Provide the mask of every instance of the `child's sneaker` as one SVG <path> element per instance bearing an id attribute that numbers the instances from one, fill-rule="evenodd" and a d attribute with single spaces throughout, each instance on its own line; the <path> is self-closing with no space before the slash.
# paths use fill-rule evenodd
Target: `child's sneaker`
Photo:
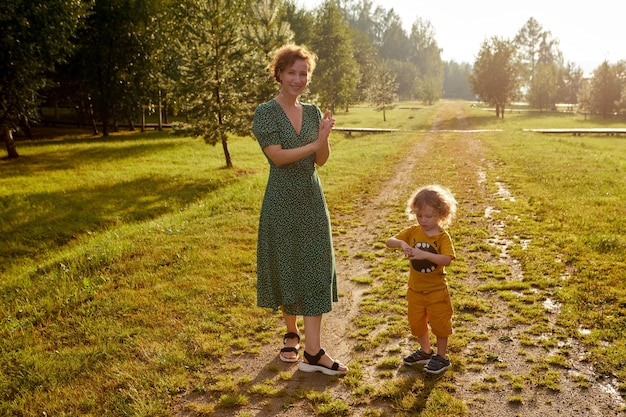
<path id="1" fill-rule="evenodd" d="M 435 374 L 439 374 L 443 372 L 451 366 L 450 360 L 443 357 L 437 354 L 432 356 L 430 360 L 424 368 L 427 373 Z"/>
<path id="2" fill-rule="evenodd" d="M 411 354 L 403 358 L 403 361 L 405 365 L 413 366 L 419 364 L 426 364 L 430 361 L 433 356 L 432 348 L 430 353 L 426 353 L 420 348 Z"/>

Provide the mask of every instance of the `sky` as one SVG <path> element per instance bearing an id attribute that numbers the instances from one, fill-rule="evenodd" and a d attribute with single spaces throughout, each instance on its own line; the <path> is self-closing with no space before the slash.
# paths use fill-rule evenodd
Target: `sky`
<path id="1" fill-rule="evenodd" d="M 626 59 L 626 26 L 621 4 L 622 0 L 597 0 L 581 2 L 574 0 L 431 0 L 372 0 L 374 10 L 378 4 L 387 10 L 393 9 L 402 19 L 405 30 L 408 34 L 417 17 L 429 21 L 434 29 L 436 42 L 442 50 L 442 60 L 447 61 L 465 62 L 473 64 L 484 40 L 495 36 L 511 40 L 532 16 L 542 26 L 543 30 L 551 32 L 552 38 L 559 40 L 559 46 L 566 62 L 573 62 L 589 74 L 605 60 L 612 64 Z M 324 0 L 299 0 L 299 4 L 311 10 L 320 5 Z"/>

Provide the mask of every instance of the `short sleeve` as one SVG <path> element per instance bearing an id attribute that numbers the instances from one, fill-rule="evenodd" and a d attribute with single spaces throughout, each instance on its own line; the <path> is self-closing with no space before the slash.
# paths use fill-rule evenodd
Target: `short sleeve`
<path id="1" fill-rule="evenodd" d="M 393 237 L 397 239 L 403 241 L 408 244 L 410 244 L 410 238 L 413 232 L 414 227 L 409 227 L 404 229 Z"/>
<path id="2" fill-rule="evenodd" d="M 442 239 L 441 240 L 439 253 L 444 255 L 448 255 L 452 257 L 452 259 L 456 259 L 454 246 L 453 245 L 452 240 L 448 232 L 444 231 L 442 235 Z"/>
<path id="3" fill-rule="evenodd" d="M 253 121 L 253 128 L 252 126 L 253 133 L 262 148 L 263 148 L 269 145 L 280 144 L 280 138 L 278 120 L 272 107 L 269 103 L 264 103 L 259 105 L 255 111 Z"/>

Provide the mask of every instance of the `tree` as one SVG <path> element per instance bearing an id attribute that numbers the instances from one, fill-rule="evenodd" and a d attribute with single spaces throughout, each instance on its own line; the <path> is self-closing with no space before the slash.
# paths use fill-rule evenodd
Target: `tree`
<path id="1" fill-rule="evenodd" d="M 386 10 L 379 5 L 372 13 L 373 2 L 369 0 L 361 0 L 355 7 L 356 20 L 351 20 L 351 24 L 359 30 L 365 30 L 370 40 L 378 52 L 378 57 L 384 61 L 392 76 L 396 79 L 398 87 L 396 93 L 405 98 L 412 98 L 416 93 L 417 70 L 414 64 L 409 62 L 407 52 L 410 48 L 409 38 L 402 26 L 402 21 L 399 15 L 392 10 Z M 373 75 L 372 70 L 369 75 Z"/>
<path id="2" fill-rule="evenodd" d="M 182 26 L 187 29 L 181 48 L 184 52 L 180 68 L 181 78 L 176 91 L 178 99 L 182 102 L 190 122 L 177 125 L 176 132 L 202 137 L 208 144 L 215 145 L 221 142 L 227 167 L 233 166 L 228 146 L 228 134 L 249 135 L 250 123 L 256 99 L 256 94 L 252 86 L 259 81 L 255 76 L 259 73 L 254 69 L 259 60 L 250 61 L 258 57 L 246 42 L 243 31 L 248 23 L 243 14 L 247 4 L 234 0 L 186 0 L 184 7 L 186 14 L 180 17 Z"/>
<path id="3" fill-rule="evenodd" d="M 182 106 L 173 94 L 182 77 L 180 65 L 185 53 L 181 47 L 186 36 L 186 30 L 180 26 L 186 11 L 177 3 L 167 2 L 157 16 L 155 24 L 156 28 L 156 33 L 149 35 L 155 38 L 155 47 L 153 51 L 152 62 L 153 71 L 151 75 L 150 95 L 142 105 L 142 120 L 146 109 L 158 112 L 159 120 L 166 122 L 169 114 L 179 114 L 182 110 Z"/>
<path id="4" fill-rule="evenodd" d="M 579 103 L 579 94 L 583 85 L 584 79 L 583 69 L 570 62 L 565 67 L 563 70 L 563 75 L 562 79 L 563 83 L 562 90 L 559 96 L 564 102 L 569 104 L 570 110 L 574 104 Z"/>
<path id="5" fill-rule="evenodd" d="M 283 10 L 283 0 L 258 0 L 251 5 L 252 14 L 254 24 L 248 24 L 243 33 L 244 39 L 253 43 L 256 48 L 262 51 L 266 58 L 269 54 L 281 46 L 292 41 L 294 36 L 293 32 L 288 21 L 281 18 Z"/>
<path id="6" fill-rule="evenodd" d="M 287 0 L 284 9 L 284 19 L 290 24 L 290 28 L 294 33 L 293 43 L 300 45 L 305 45 L 310 46 L 310 40 L 311 42 L 314 23 L 314 18 L 313 13 L 304 9 L 299 9 L 295 0 Z"/>
<path id="7" fill-rule="evenodd" d="M 535 71 L 535 66 L 539 63 L 547 64 L 561 61 L 562 55 L 559 49 L 559 41 L 552 38 L 552 33 L 543 29 L 543 28 L 535 18 L 531 17 L 518 32 L 513 41 L 518 49 L 520 57 L 520 61 L 526 68 L 531 76 Z"/>
<path id="8" fill-rule="evenodd" d="M 537 20 L 531 17 L 519 31 L 514 40 L 514 44 L 517 46 L 519 54 L 519 60 L 522 66 L 523 70 L 520 74 L 525 86 L 529 87 L 537 73 L 537 64 L 548 65 L 555 64 L 562 67 L 562 54 L 558 47 L 559 43 L 558 40 L 552 38 L 551 32 L 544 30 Z"/>
<path id="9" fill-rule="evenodd" d="M 385 61 L 391 72 L 393 74 L 398 85 L 397 93 L 399 97 L 404 100 L 411 100 L 418 96 L 418 82 L 420 74 L 418 68 L 413 62 L 390 59 Z"/>
<path id="10" fill-rule="evenodd" d="M 381 46 L 380 45 L 379 52 L 382 59 L 389 60 L 408 61 L 408 52 L 411 48 L 410 40 L 402 26 L 402 19 L 392 10 L 385 15 L 385 23 Z"/>
<path id="11" fill-rule="evenodd" d="M 426 105 L 431 105 L 441 98 L 443 78 L 431 75 L 427 75 L 420 78 L 418 85 L 418 96 Z"/>
<path id="12" fill-rule="evenodd" d="M 150 92 L 158 94 L 157 80 L 152 76 L 158 72 L 154 57 L 160 46 L 158 26 L 158 18 L 162 10 L 164 2 L 157 0 L 96 0 L 83 30 L 78 34 L 77 50 L 68 66 L 82 84 L 85 90 L 78 93 L 87 94 L 93 102 L 94 108 L 102 123 L 102 134 L 108 136 L 111 124 L 115 124 L 121 119 L 126 119 L 132 122 L 133 117 L 139 114 L 142 102 L 149 100 Z"/>
<path id="13" fill-rule="evenodd" d="M 359 32 L 367 36 L 372 45 L 377 48 L 381 47 L 383 43 L 384 33 L 387 26 L 387 17 L 388 13 L 380 6 L 376 6 L 376 9 L 372 12 L 373 4 L 372 0 L 360 0 L 345 10 L 345 17 L 350 26 Z"/>
<path id="14" fill-rule="evenodd" d="M 326 0 L 322 6 L 316 19 L 311 47 L 320 59 L 312 79 L 311 91 L 319 97 L 321 107 L 330 109 L 333 113 L 337 107 L 347 107 L 352 104 L 356 96 L 356 89 L 359 78 L 359 69 L 353 53 L 349 27 L 339 9 L 337 2 L 333 0 Z"/>
<path id="15" fill-rule="evenodd" d="M 38 107 L 42 99 L 40 92 L 48 83 L 56 65 L 64 61 L 72 49 L 72 40 L 86 13 L 89 3 L 79 0 L 48 0 L 44 2 L 15 0 L 4 0 L 0 8 L 0 130 L 9 158 L 19 157 L 13 138 L 13 131 L 21 126 L 26 127 L 31 122 L 39 119 Z"/>
<path id="16" fill-rule="evenodd" d="M 617 111 L 621 113 L 626 109 L 626 60 L 619 60 L 614 66 L 615 75 L 617 79 L 618 88 L 620 89 L 620 98 L 617 104 Z"/>
<path id="17" fill-rule="evenodd" d="M 460 64 L 454 61 L 449 61 L 444 64 L 444 73 L 443 96 L 445 98 L 452 98 L 470 100 L 474 100 L 475 96 L 470 86 L 469 79 L 472 69 L 470 64 L 466 63 L 462 63 Z"/>
<path id="18" fill-rule="evenodd" d="M 583 112 L 585 121 L 587 118 L 587 114 L 591 112 L 592 107 L 591 88 L 591 80 L 585 77 L 577 94 L 578 98 L 578 112 Z"/>
<path id="19" fill-rule="evenodd" d="M 411 49 L 409 49 L 409 60 L 415 64 L 419 72 L 417 83 L 418 88 L 417 93 L 421 100 L 430 105 L 440 98 L 443 90 L 443 63 L 441 57 L 441 52 L 436 42 L 434 29 L 429 21 L 417 18 L 412 27 L 410 38 Z"/>
<path id="20" fill-rule="evenodd" d="M 374 69 L 372 83 L 368 91 L 368 99 L 375 107 L 376 111 L 382 111 L 383 115 L 383 119 L 386 123 L 386 110 L 393 109 L 397 100 L 397 96 L 395 92 L 399 86 L 395 82 L 395 78 L 383 62 L 380 62 Z"/>
<path id="21" fill-rule="evenodd" d="M 369 87 L 375 82 L 375 70 L 380 63 L 378 51 L 370 41 L 365 33 L 360 32 L 351 28 L 352 42 L 354 52 L 354 56 L 359 68 L 360 77 L 357 86 L 357 95 L 355 99 L 358 103 L 367 100 Z"/>
<path id="22" fill-rule="evenodd" d="M 528 100 L 531 107 L 539 109 L 541 111 L 554 109 L 557 102 L 559 89 L 560 70 L 554 63 L 550 64 L 539 63 L 535 69 L 535 74 L 531 81 L 528 93 Z"/>
<path id="23" fill-rule="evenodd" d="M 593 111 L 600 114 L 605 118 L 615 111 L 621 95 L 621 89 L 614 69 L 606 60 L 594 71 L 591 83 L 591 98 Z"/>
<path id="24" fill-rule="evenodd" d="M 294 34 L 288 21 L 280 18 L 283 11 L 283 0 L 261 0 L 256 2 L 252 5 L 253 21 L 245 27 L 243 32 L 245 41 L 249 43 L 250 47 L 258 52 L 257 58 L 249 62 L 259 62 L 259 65 L 255 65 L 255 69 L 260 73 L 254 78 L 265 79 L 256 85 L 258 102 L 267 101 L 276 93 L 276 84 L 273 77 L 267 70 L 267 68 L 262 64 L 270 61 L 272 52 L 281 46 L 293 41 Z"/>
<path id="25" fill-rule="evenodd" d="M 473 73 L 470 78 L 472 89 L 477 96 L 485 102 L 495 106 L 496 117 L 504 117 L 505 106 L 513 100 L 517 95 L 519 83 L 519 66 L 516 60 L 516 46 L 511 42 L 494 36 L 489 40 L 484 40 L 473 68 Z"/>

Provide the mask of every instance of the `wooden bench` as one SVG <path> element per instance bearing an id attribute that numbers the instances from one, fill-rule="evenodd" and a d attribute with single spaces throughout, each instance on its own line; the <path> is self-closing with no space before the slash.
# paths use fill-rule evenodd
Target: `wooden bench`
<path id="1" fill-rule="evenodd" d="M 563 134 L 570 134 L 574 136 L 580 136 L 583 134 L 603 134 L 611 136 L 626 134 L 626 128 L 564 128 L 562 129 L 556 128 L 552 129 L 522 129 L 525 131 L 536 132 L 540 133 Z"/>
<path id="2" fill-rule="evenodd" d="M 384 133 L 397 132 L 402 131 L 401 129 L 373 128 L 346 127 L 333 127 L 332 130 L 336 131 L 352 133 L 352 132 L 373 133 Z"/>
<path id="3" fill-rule="evenodd" d="M 501 132 L 503 129 L 433 129 L 414 130 L 406 129 L 378 128 L 369 128 L 347 127 L 333 127 L 333 131 L 345 132 L 350 133 L 354 132 L 369 133 L 382 133 L 401 132 L 424 133 L 450 132 L 465 133 L 490 132 Z"/>

